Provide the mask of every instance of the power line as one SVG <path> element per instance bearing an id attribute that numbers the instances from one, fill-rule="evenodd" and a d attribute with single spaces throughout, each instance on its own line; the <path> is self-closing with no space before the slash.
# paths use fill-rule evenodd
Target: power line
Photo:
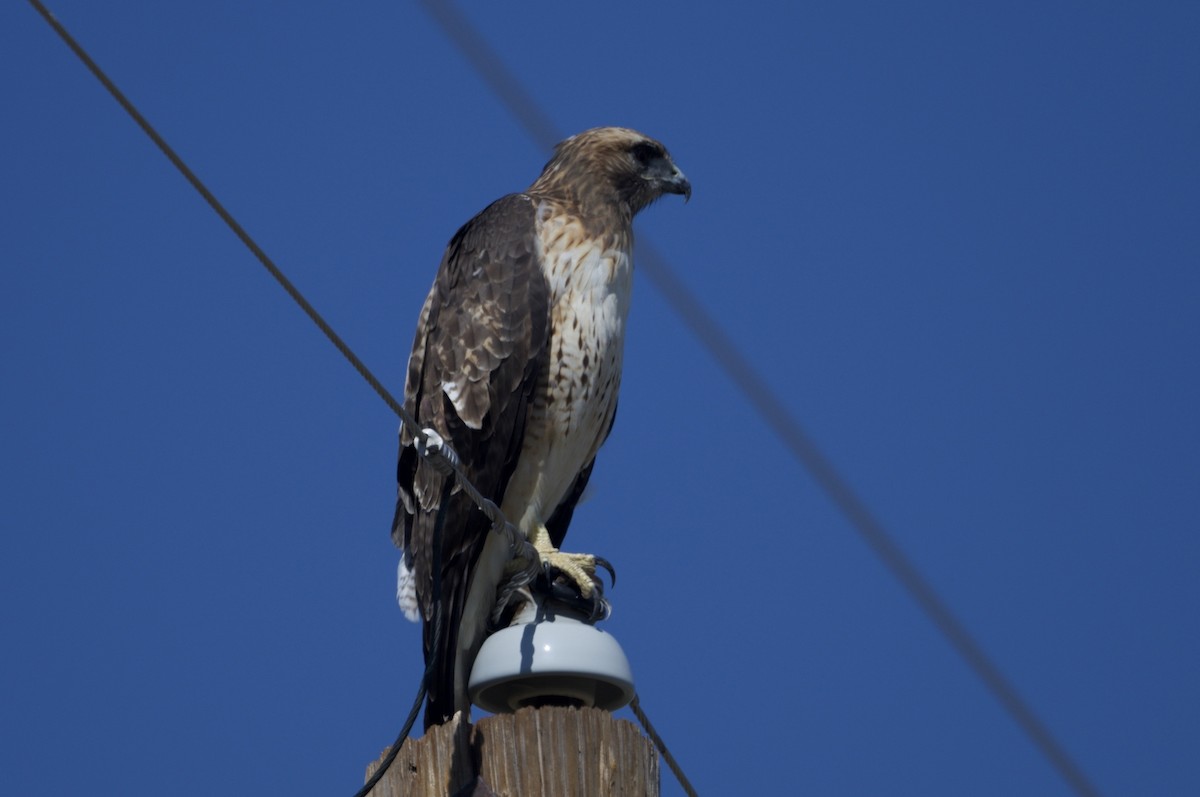
<path id="1" fill-rule="evenodd" d="M 641 260 L 644 269 L 688 326 L 800 462 L 804 464 L 858 532 L 1020 726 L 1077 793 L 1089 797 L 1100 794 L 1032 710 L 907 557 L 724 332 L 652 245 L 643 243 Z M 29 0 L 33 6 L 206 201 L 386 403 L 427 443 L 425 433 L 340 337 L 40 1 Z M 552 123 L 485 41 L 450 3 L 420 1 L 536 142 L 547 149 L 558 139 Z M 498 526 L 506 528 L 513 546 L 529 545 L 503 517 L 493 503 L 482 497 L 456 465 L 452 470 L 459 483 Z"/>
<path id="2" fill-rule="evenodd" d="M 406 411 L 299 291 L 261 248 L 138 110 L 132 103 L 40 0 L 29 0 L 34 7 L 135 122 L 285 290 L 393 411 L 403 418 Z"/>
<path id="3" fill-rule="evenodd" d="M 493 530 L 505 534 L 513 551 L 528 562 L 536 562 L 537 558 L 532 545 L 503 515 L 495 504 L 480 493 L 465 475 L 457 456 L 450 447 L 434 430 L 422 428 L 319 313 L 240 224 L 64 27 L 39 0 L 29 0 L 69 47 L 186 179 L 333 344 L 363 378 L 412 432 L 418 452 L 446 474 L 451 475 L 493 523 Z M 516 579 L 509 585 L 520 586 L 526 582 Z"/>
<path id="4" fill-rule="evenodd" d="M 540 560 L 535 548 L 506 518 L 494 503 L 482 495 L 464 474 L 459 457 L 434 429 L 423 429 L 382 384 L 210 191 L 66 29 L 39 0 L 29 0 L 33 6 L 131 117 L 272 275 L 375 391 L 412 431 L 418 454 L 446 476 L 433 535 L 433 593 L 435 597 L 433 655 L 427 663 L 418 692 L 406 721 L 381 764 L 354 797 L 363 797 L 371 792 L 393 763 L 415 721 L 427 691 L 430 677 L 437 662 L 443 623 L 440 587 L 441 536 L 451 492 L 451 476 L 492 522 L 492 531 L 506 535 L 514 559 L 521 558 L 528 564 L 526 571 L 509 577 L 505 585 L 505 595 L 528 583 L 536 575 Z M 686 778 L 640 708 L 635 705 L 633 710 L 691 796 L 695 794 Z"/>
<path id="5" fill-rule="evenodd" d="M 428 660 L 420 682 L 420 687 L 403 727 L 376 770 L 353 797 L 366 797 L 386 774 L 396 758 L 415 723 L 427 693 L 429 684 L 440 657 L 444 620 L 441 608 L 441 542 L 450 502 L 452 482 L 447 478 L 443 484 L 431 540 L 432 556 L 431 572 L 432 576 L 432 592 L 435 603 L 433 615 L 432 653 Z"/>
<path id="6" fill-rule="evenodd" d="M 661 737 L 657 732 L 642 708 L 640 702 L 640 696 L 635 694 L 629 705 L 631 710 L 645 730 L 653 743 L 684 790 L 688 797 L 698 797 L 697 793 Z"/>
<path id="7" fill-rule="evenodd" d="M 1058 741 L 889 534 L 742 353 L 652 244 L 642 239 L 639 264 L 690 329 L 799 462 L 809 470 L 815 480 L 869 546 L 1020 727 L 1077 794 L 1086 797 L 1099 797 L 1099 792 Z M 548 149 L 561 138 L 556 127 L 492 47 L 461 12 L 447 0 L 420 0 L 420 4 L 431 16 L 539 147 Z"/>

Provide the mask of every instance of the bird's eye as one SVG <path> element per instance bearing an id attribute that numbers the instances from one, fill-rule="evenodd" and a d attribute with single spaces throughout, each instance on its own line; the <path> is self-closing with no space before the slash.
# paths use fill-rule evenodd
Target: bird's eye
<path id="1" fill-rule="evenodd" d="M 640 142 L 631 147 L 631 153 L 638 162 L 644 165 L 661 156 L 659 148 L 648 142 Z"/>

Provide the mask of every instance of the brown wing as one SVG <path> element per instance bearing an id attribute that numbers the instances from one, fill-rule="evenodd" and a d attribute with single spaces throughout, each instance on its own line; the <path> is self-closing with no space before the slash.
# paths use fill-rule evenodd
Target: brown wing
<path id="1" fill-rule="evenodd" d="M 406 379 L 405 404 L 421 426 L 435 428 L 457 452 L 472 483 L 499 506 L 521 450 L 528 404 L 548 358 L 548 286 L 538 260 L 534 207 L 528 196 L 510 195 L 492 204 L 460 229 L 448 246 L 421 316 Z M 462 491 L 453 493 L 443 533 L 441 562 L 443 634 L 437 670 L 431 681 L 426 727 L 454 714 L 454 658 L 458 627 L 472 573 L 491 525 Z M 432 535 L 444 478 L 416 456 L 410 430 L 403 429 L 398 466 L 399 498 L 393 535 L 416 578 L 417 596 L 424 622 L 425 661 L 433 654 Z"/>

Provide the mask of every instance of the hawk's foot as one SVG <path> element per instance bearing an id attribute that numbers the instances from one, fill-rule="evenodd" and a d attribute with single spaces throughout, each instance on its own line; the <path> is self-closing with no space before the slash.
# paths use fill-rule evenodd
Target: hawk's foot
<path id="1" fill-rule="evenodd" d="M 584 596 L 578 582 L 550 563 L 539 566 L 539 574 L 529 583 L 524 567 L 510 568 L 509 579 L 498 591 L 498 599 L 491 616 L 492 630 L 506 627 L 512 624 L 519 613 L 530 602 L 536 600 L 550 611 L 570 610 L 590 622 L 606 619 L 611 613 L 611 606 L 603 596 L 602 584 L 596 576 L 591 577 L 592 589 L 589 596 Z M 612 566 L 606 561 L 596 556 L 594 564 L 613 574 Z"/>
<path id="2" fill-rule="evenodd" d="M 592 622 L 609 616 L 611 608 L 603 596 L 603 584 L 595 572 L 598 565 L 613 575 L 612 566 L 602 558 L 580 554 L 569 554 L 558 551 L 549 551 L 542 554 L 542 574 L 537 580 L 535 588 L 552 603 L 579 613 Z"/>
<path id="3" fill-rule="evenodd" d="M 576 589 L 583 598 L 590 598 L 596 592 L 602 589 L 601 583 L 596 576 L 596 559 L 593 555 L 567 553 L 554 549 L 544 551 L 539 550 L 543 570 L 551 584 L 563 580 Z"/>
<path id="4" fill-rule="evenodd" d="M 609 607 L 603 596 L 603 584 L 596 574 L 597 567 L 604 568 L 610 575 L 611 582 L 615 583 L 615 573 L 610 563 L 602 558 L 586 554 L 565 553 L 555 548 L 545 527 L 540 525 L 534 531 L 531 542 L 537 553 L 541 572 L 535 588 L 554 601 L 571 606 L 593 620 L 607 616 Z M 521 557 L 509 562 L 506 573 L 511 579 L 529 566 Z"/>

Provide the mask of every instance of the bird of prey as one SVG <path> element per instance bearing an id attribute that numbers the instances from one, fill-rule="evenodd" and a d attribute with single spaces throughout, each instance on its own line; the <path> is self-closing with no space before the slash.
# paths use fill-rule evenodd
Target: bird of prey
<path id="1" fill-rule="evenodd" d="M 633 130 L 608 126 L 589 130 L 560 142 L 539 177 L 526 191 L 501 197 L 461 227 L 448 244 L 433 285 L 421 311 L 407 371 L 404 404 L 422 429 L 433 428 L 457 452 L 467 477 L 537 549 L 541 566 L 569 579 L 584 597 L 593 596 L 596 558 L 557 550 L 615 417 L 631 288 L 634 215 L 667 192 L 690 198 L 691 186 L 661 143 Z M 457 486 L 450 495 L 441 538 L 440 605 L 433 593 L 433 530 L 446 477 L 417 454 L 413 429 L 401 426 L 398 468 L 398 501 L 391 536 L 402 552 L 397 597 L 409 620 L 422 619 L 425 660 L 439 659 L 428 684 L 425 728 L 442 723 L 459 711 L 469 712 L 467 682 L 477 652 L 488 632 L 512 553 L 501 535 L 489 533 L 490 521 Z M 439 604 L 443 622 L 440 644 L 434 638 L 434 611 Z"/>

